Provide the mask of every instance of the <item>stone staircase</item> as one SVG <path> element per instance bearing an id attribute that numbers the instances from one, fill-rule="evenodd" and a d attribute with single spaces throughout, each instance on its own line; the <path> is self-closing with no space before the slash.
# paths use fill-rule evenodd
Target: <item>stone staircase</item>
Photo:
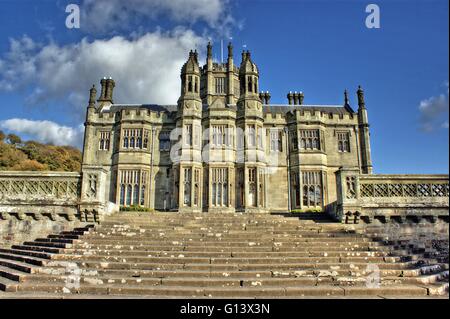
<path id="1" fill-rule="evenodd" d="M 448 264 L 422 254 L 406 253 L 403 248 L 374 240 L 343 225 L 321 218 L 314 220 L 281 214 L 229 214 L 207 213 L 203 214 L 171 213 L 121 213 L 109 217 L 99 225 L 75 229 L 0 250 L 0 290 L 5 291 L 0 297 L 65 297 L 86 298 L 105 297 L 192 298 L 279 298 L 420 297 L 448 295 Z"/>

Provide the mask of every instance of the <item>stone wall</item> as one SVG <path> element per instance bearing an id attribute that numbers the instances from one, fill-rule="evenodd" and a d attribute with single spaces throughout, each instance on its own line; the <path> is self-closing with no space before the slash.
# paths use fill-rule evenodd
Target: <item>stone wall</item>
<path id="1" fill-rule="evenodd" d="M 87 223 L 77 220 L 69 221 L 61 216 L 59 216 L 54 220 L 48 219 L 46 218 L 42 220 L 35 220 L 29 216 L 24 220 L 20 220 L 16 218 L 12 218 L 8 220 L 0 220 L 0 248 L 10 247 L 11 245 L 23 243 L 25 241 L 31 241 L 37 238 L 44 238 L 53 233 L 56 234 L 62 231 L 67 231 L 72 230 L 76 227 L 84 227 Z"/>

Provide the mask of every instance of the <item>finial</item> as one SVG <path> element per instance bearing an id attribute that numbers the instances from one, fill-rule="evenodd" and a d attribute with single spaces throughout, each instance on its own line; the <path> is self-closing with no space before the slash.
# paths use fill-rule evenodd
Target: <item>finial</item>
<path id="1" fill-rule="evenodd" d="M 348 93 L 347 89 L 345 89 L 344 94 L 344 100 L 345 98 L 344 103 L 344 105 L 349 105 L 349 102 Z"/>
<path id="2" fill-rule="evenodd" d="M 90 94 L 89 105 L 90 107 L 95 105 L 97 92 L 95 85 L 95 83 L 90 90 Z"/>
<path id="3" fill-rule="evenodd" d="M 358 87 L 357 96 L 358 94 L 358 104 L 360 108 L 365 108 L 365 103 L 364 92 L 360 84 Z"/>

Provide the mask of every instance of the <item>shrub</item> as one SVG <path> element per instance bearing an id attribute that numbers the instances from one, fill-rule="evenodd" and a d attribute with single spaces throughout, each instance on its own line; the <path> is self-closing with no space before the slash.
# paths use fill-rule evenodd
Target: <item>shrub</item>
<path id="1" fill-rule="evenodd" d="M 153 209 L 145 207 L 144 207 L 137 205 L 133 205 L 131 206 L 122 206 L 120 207 L 120 211 L 124 211 L 141 212 L 153 212 Z"/>

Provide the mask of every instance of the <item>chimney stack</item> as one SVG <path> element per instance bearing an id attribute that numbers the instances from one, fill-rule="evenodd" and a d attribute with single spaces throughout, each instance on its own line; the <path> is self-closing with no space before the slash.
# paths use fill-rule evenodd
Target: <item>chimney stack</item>
<path id="1" fill-rule="evenodd" d="M 98 101 L 99 102 L 108 102 L 113 103 L 113 93 L 115 86 L 115 81 L 110 77 L 108 80 L 105 76 L 101 81 L 101 85 L 102 87 L 101 91 L 101 95 Z"/>

